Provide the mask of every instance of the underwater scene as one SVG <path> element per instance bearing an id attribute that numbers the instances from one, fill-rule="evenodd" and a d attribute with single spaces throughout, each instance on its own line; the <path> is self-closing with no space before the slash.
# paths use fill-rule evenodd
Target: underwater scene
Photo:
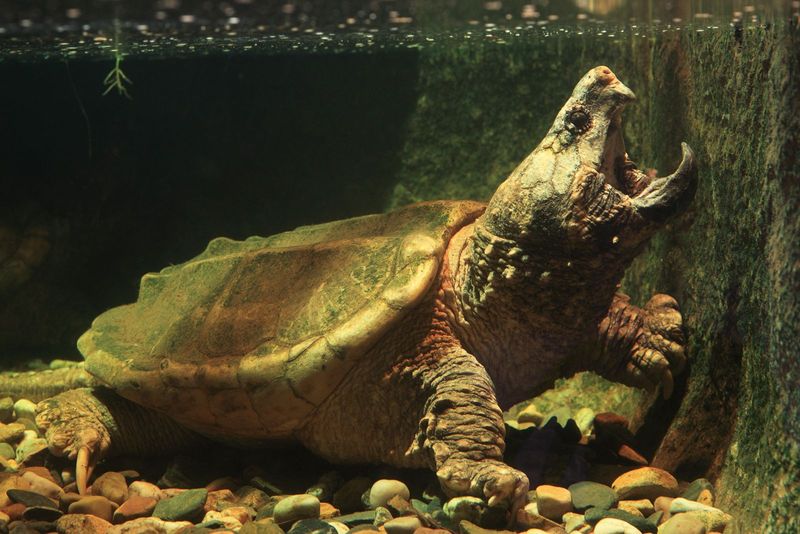
<path id="1" fill-rule="evenodd" d="M 695 0 L 0 0 L 0 533 L 64 533 L 421 534 L 564 533 L 627 534 L 800 533 L 800 0 Z"/>

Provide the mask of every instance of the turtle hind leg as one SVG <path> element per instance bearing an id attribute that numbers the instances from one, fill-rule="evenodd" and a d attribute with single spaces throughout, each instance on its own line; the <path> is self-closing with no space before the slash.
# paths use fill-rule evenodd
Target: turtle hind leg
<path id="1" fill-rule="evenodd" d="M 178 451 L 202 440 L 200 436 L 180 426 L 166 416 L 138 405 L 121 397 L 105 387 L 73 389 L 38 403 L 36 423 L 44 432 L 50 451 L 57 456 L 65 456 L 76 461 L 76 477 L 79 493 L 84 494 L 93 468 L 99 460 L 110 455 L 128 454 L 139 456 L 150 456 Z"/>

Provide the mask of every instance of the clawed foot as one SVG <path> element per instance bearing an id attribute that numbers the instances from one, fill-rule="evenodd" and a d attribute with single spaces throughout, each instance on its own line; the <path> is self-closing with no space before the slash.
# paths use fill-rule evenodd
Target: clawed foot
<path id="1" fill-rule="evenodd" d="M 529 488 L 529 481 L 525 474 L 499 461 L 493 460 L 486 460 L 478 461 L 466 459 L 448 459 L 437 471 L 437 476 L 443 489 L 448 496 L 471 495 L 486 498 L 489 506 L 506 505 L 514 512 L 525 503 L 525 499 Z"/>
<path id="2" fill-rule="evenodd" d="M 94 397 L 87 390 L 79 389 L 66 392 L 38 403 L 36 422 L 44 433 L 49 449 L 54 455 L 63 456 L 76 461 L 76 483 L 80 494 L 86 494 L 87 483 L 98 460 L 104 456 L 110 445 L 108 430 L 101 422 Z"/>
<path id="3" fill-rule="evenodd" d="M 664 294 L 655 294 L 644 308 L 644 320 L 631 351 L 631 357 L 626 367 L 627 374 L 635 384 L 651 389 L 661 383 L 663 396 L 666 400 L 673 394 L 673 376 L 681 373 L 686 363 L 684 335 L 682 329 L 682 318 L 676 299 Z"/>

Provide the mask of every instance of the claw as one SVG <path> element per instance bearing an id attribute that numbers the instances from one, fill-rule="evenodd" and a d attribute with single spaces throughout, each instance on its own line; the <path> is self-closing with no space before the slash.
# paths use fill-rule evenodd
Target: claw
<path id="1" fill-rule="evenodd" d="M 665 369 L 664 373 L 663 373 L 661 382 L 662 384 L 662 396 L 664 400 L 669 399 L 673 393 L 674 387 L 673 375 L 669 369 Z"/>
<path id="2" fill-rule="evenodd" d="M 94 466 L 92 459 L 91 451 L 89 447 L 83 445 L 78 452 L 76 462 L 76 467 L 75 471 L 77 488 L 80 495 L 85 495 L 87 490 L 87 484 Z"/>
<path id="3" fill-rule="evenodd" d="M 497 505 L 501 502 L 501 498 L 499 495 L 495 494 L 490 497 L 488 501 L 488 505 L 489 507 L 493 507 Z"/>

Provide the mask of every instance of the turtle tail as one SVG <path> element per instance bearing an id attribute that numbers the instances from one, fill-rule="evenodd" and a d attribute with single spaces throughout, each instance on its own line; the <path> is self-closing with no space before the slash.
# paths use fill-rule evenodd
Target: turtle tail
<path id="1" fill-rule="evenodd" d="M 85 387 L 93 387 L 99 385 L 98 381 L 84 369 L 83 361 L 73 365 L 52 369 L 24 372 L 6 372 L 0 373 L 0 398 L 9 396 L 15 399 L 24 398 L 36 402 L 49 398 L 68 390 Z"/>

